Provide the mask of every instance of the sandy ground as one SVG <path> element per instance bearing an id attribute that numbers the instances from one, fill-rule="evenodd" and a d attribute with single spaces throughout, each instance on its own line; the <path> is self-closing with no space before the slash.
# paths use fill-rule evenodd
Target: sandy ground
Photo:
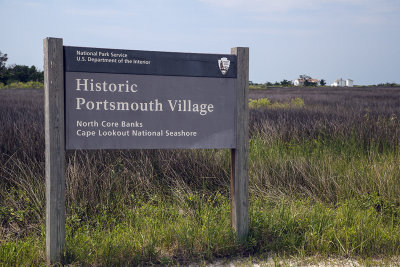
<path id="1" fill-rule="evenodd" d="M 319 267 L 325 266 L 330 267 L 335 267 L 348 266 L 352 267 L 365 266 L 400 266 L 400 257 L 391 258 L 383 259 L 363 259 L 331 257 L 325 258 L 320 257 L 290 258 L 290 257 L 283 259 L 284 258 L 279 258 L 273 256 L 258 258 L 250 258 L 230 259 L 226 259 L 218 260 L 214 262 L 210 263 L 199 263 L 187 265 L 190 267 L 198 266 L 215 267 L 239 267 L 250 266 L 254 267 L 275 266 L 296 266 Z"/>

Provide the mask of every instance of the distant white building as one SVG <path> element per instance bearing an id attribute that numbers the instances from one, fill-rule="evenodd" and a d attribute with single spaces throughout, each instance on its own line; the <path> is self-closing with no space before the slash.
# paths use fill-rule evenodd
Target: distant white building
<path id="1" fill-rule="evenodd" d="M 302 79 L 296 79 L 296 81 L 295 79 L 293 83 L 294 85 L 295 86 L 300 86 L 304 85 L 304 80 Z"/>
<path id="2" fill-rule="evenodd" d="M 335 80 L 331 85 L 331 86 L 336 87 L 353 87 L 353 80 L 350 79 L 344 80 L 342 78 Z"/>
<path id="3" fill-rule="evenodd" d="M 349 87 L 353 87 L 353 81 L 354 80 L 348 79 L 346 81 L 346 86 Z"/>
<path id="4" fill-rule="evenodd" d="M 342 78 L 335 80 L 331 85 L 331 86 L 336 87 L 344 87 L 346 85 L 345 80 L 344 80 Z"/>

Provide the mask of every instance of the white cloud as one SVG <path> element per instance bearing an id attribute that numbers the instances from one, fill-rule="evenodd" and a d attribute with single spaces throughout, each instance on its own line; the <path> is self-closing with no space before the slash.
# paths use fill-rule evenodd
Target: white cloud
<path id="1" fill-rule="evenodd" d="M 392 25 L 396 26 L 400 25 L 400 21 L 397 16 L 400 12 L 400 0 L 217 0 L 196 0 L 214 8 L 237 13 L 235 15 L 244 17 L 247 21 L 251 21 L 261 26 L 263 22 L 274 23 L 275 28 L 284 25 L 291 27 L 307 27 L 308 29 L 325 27 L 325 29 L 342 27 L 361 26 L 383 27 Z"/>
<path id="2" fill-rule="evenodd" d="M 213 0 L 198 0 L 201 2 L 212 5 L 225 8 L 237 8 L 241 10 L 254 11 L 258 12 L 273 11 L 286 11 L 291 9 L 296 8 L 304 7 L 309 8 L 313 6 L 313 2 L 316 2 L 316 0 L 282 0 L 278 1 L 272 0 L 229 0 L 221 0 L 217 1 Z"/>
<path id="3" fill-rule="evenodd" d="M 41 7 L 42 5 L 41 3 L 37 2 L 32 2 L 29 1 L 22 3 L 24 6 L 36 8 L 37 7 Z"/>
<path id="4" fill-rule="evenodd" d="M 208 0 L 197 0 L 209 5 L 225 8 L 231 8 L 245 11 L 249 11 L 257 13 L 262 12 L 285 12 L 297 9 L 309 9 L 313 10 L 322 9 L 328 6 L 335 8 L 342 8 L 351 6 L 357 9 L 357 7 L 364 8 L 373 8 L 379 10 L 385 9 L 387 11 L 391 11 L 395 8 L 400 9 L 400 1 L 396 0 L 278 0 Z"/>
<path id="5" fill-rule="evenodd" d="M 121 11 L 119 11 L 107 8 L 84 8 L 81 7 L 77 8 L 67 8 L 63 10 L 66 14 L 82 16 L 88 16 L 103 17 L 116 16 L 120 16 L 124 13 Z"/>

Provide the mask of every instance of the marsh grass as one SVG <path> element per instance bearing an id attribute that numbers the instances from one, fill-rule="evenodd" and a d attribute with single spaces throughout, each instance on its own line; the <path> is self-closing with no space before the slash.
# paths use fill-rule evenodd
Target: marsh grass
<path id="1" fill-rule="evenodd" d="M 349 140 L 347 144 L 344 140 L 323 140 L 313 139 L 301 142 L 294 141 L 290 142 L 268 142 L 260 137 L 254 137 L 250 144 L 250 173 L 252 188 L 257 193 L 277 192 L 286 195 L 310 198 L 316 200 L 332 203 L 351 198 L 356 198 L 363 195 L 378 195 L 394 203 L 399 203 L 400 186 L 399 182 L 400 176 L 400 154 L 398 150 L 394 151 L 389 149 L 382 154 L 378 146 L 371 147 L 367 152 L 362 146 L 357 145 L 355 141 Z"/>
<path id="2" fill-rule="evenodd" d="M 270 88 L 262 94 L 273 102 L 286 103 L 298 97 L 305 101 L 302 107 L 252 109 L 250 113 L 249 188 L 251 198 L 250 213 L 250 236 L 244 243 L 237 243 L 230 227 L 229 202 L 229 150 L 143 150 L 121 151 L 69 151 L 66 158 L 67 253 L 64 262 L 74 265 L 174 264 L 209 260 L 232 255 L 254 255 L 272 252 L 281 255 L 305 256 L 319 254 L 358 257 L 390 256 L 399 254 L 400 227 L 400 141 L 400 88 L 382 89 L 358 88 L 353 91 L 346 89 L 310 88 L 300 92 L 298 88 L 275 90 Z M 0 90 L 0 261 L 0 265 L 39 265 L 44 263 L 44 211 L 45 199 L 44 176 L 44 152 L 42 90 Z M 257 90 L 251 97 L 256 100 L 261 91 Z"/>

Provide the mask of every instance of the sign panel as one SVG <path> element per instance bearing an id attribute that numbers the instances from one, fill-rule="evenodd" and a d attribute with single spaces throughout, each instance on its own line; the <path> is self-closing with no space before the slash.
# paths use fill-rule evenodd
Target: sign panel
<path id="1" fill-rule="evenodd" d="M 181 148 L 236 148 L 235 128 L 236 104 L 236 57 L 230 55 L 174 53 L 92 48 L 64 47 L 65 81 L 66 149 L 130 149 Z"/>

